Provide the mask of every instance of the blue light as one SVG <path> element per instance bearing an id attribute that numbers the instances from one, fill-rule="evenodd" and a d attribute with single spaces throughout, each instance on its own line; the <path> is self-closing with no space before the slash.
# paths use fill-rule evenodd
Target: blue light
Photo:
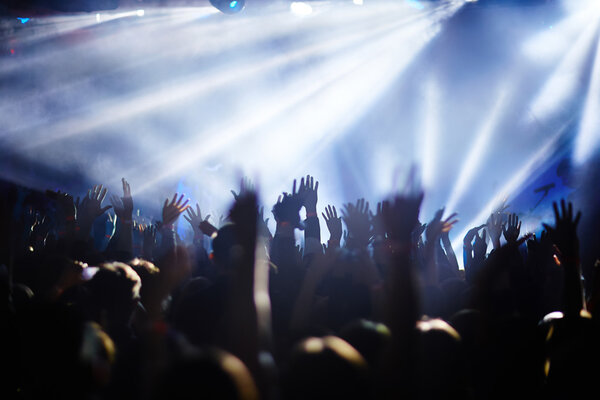
<path id="1" fill-rule="evenodd" d="M 238 1 L 234 0 L 235 1 L 231 1 L 229 4 L 229 6 L 232 10 L 233 9 L 238 5 Z"/>
<path id="2" fill-rule="evenodd" d="M 18 21 L 19 19 L 21 23 L 24 24 L 30 20 L 30 18 L 24 17 L 17 17 Z"/>

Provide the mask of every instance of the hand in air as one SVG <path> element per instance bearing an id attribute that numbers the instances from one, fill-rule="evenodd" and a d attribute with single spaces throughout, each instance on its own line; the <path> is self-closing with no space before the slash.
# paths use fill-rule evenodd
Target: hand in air
<path id="1" fill-rule="evenodd" d="M 173 224 L 183 212 L 185 212 L 190 206 L 188 205 L 189 199 L 184 200 L 184 193 L 177 200 L 177 194 L 176 192 L 170 203 L 168 199 L 166 199 L 163 206 L 162 215 L 162 226 L 169 226 Z"/>
<path id="2" fill-rule="evenodd" d="M 335 206 L 330 205 L 325 209 L 325 213 L 321 213 L 325 221 L 330 234 L 330 239 L 338 244 L 341 239 L 342 235 L 342 224 L 341 217 L 338 217 L 337 211 Z"/>
<path id="3" fill-rule="evenodd" d="M 132 218 L 133 210 L 133 203 L 130 186 L 128 182 L 122 177 L 123 197 L 119 198 L 119 197 L 115 195 L 111 195 L 110 199 L 116 215 L 121 221 L 131 222 Z"/>

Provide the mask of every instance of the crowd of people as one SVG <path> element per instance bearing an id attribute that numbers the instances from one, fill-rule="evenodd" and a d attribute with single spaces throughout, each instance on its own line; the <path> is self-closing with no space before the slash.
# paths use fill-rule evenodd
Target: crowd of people
<path id="1" fill-rule="evenodd" d="M 107 189 L 96 185 L 81 198 L 59 191 L 39 192 L 4 182 L 0 194 L 0 263 L 2 384 L 0 398 L 7 399 L 274 399 L 416 399 L 575 398 L 592 394 L 600 369 L 598 325 L 595 310 L 600 299 L 600 279 L 588 275 L 583 285 L 578 227 L 583 215 L 565 200 L 554 204 L 554 221 L 547 221 L 539 237 L 522 232 L 519 216 L 501 207 L 464 236 L 464 265 L 460 266 L 449 240 L 456 214 L 445 216 L 442 208 L 426 224 L 418 218 L 424 192 L 412 187 L 372 206 L 363 199 L 339 206 L 318 204 L 318 181 L 307 175 L 280 196 L 271 211 L 277 227 L 272 233 L 265 222 L 267 215 L 251 185 L 244 181 L 234 196 L 229 214 L 217 227 L 180 193 L 165 200 L 160 221 L 147 225 L 137 223 L 130 184 L 123 178 L 123 193 L 107 197 Z M 175 225 L 189 222 L 195 235 L 187 243 L 176 234 Z M 300 230 L 304 236 L 299 247 L 295 236 Z M 323 222 L 330 237 L 320 237 Z"/>

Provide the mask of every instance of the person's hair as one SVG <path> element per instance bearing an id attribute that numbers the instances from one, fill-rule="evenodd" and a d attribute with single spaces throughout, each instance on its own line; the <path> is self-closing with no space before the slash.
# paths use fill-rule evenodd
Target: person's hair
<path id="1" fill-rule="evenodd" d="M 168 400 L 189 399 L 191 393 L 197 393 L 198 398 L 209 400 L 258 400 L 258 390 L 248 369 L 240 359 L 225 351 L 213 348 L 200 351 L 188 349 L 184 354 L 172 362 L 159 380 L 153 399 L 157 400 L 170 399 Z"/>
<path id="2" fill-rule="evenodd" d="M 98 321 L 104 312 L 110 319 L 123 321 L 129 318 L 137 301 L 139 300 L 141 284 L 141 280 L 138 274 L 129 265 L 119 262 L 101 264 L 99 269 L 90 281 L 86 285 L 90 293 L 90 306 L 92 313 L 92 318 Z"/>
<path id="3" fill-rule="evenodd" d="M 370 397 L 371 389 L 369 371 L 366 361 L 357 350 L 341 338 L 333 336 L 327 336 L 323 338 L 311 337 L 304 340 L 296 347 L 291 357 L 289 368 L 284 377 L 283 382 L 284 398 L 289 399 L 299 400 L 304 399 L 365 399 Z"/>

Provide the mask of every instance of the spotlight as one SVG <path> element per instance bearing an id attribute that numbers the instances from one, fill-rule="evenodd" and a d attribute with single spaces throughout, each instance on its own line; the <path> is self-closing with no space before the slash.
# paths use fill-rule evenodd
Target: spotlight
<path id="1" fill-rule="evenodd" d="M 210 0 L 210 3 L 216 8 L 222 12 L 226 14 L 233 14 L 239 12 L 243 9 L 245 4 L 245 0 Z"/>

